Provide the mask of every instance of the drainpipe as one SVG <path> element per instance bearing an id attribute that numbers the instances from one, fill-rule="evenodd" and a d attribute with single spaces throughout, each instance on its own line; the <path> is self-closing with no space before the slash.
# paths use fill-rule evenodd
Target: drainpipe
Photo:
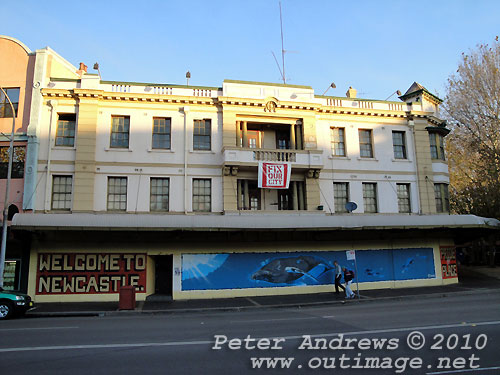
<path id="1" fill-rule="evenodd" d="M 415 125 L 414 120 L 410 118 L 410 113 L 407 113 L 408 119 L 408 125 L 410 128 L 412 132 L 413 142 L 412 147 L 413 145 L 413 156 L 415 164 L 416 174 L 417 179 L 416 180 L 416 188 L 417 192 L 415 195 L 417 200 L 418 214 L 422 214 L 422 208 L 420 202 L 420 197 L 419 176 L 419 172 L 417 156 L 416 151 L 416 142 Z"/>
<path id="2" fill-rule="evenodd" d="M 187 174 L 188 154 L 188 144 L 187 129 L 188 113 L 190 109 L 189 107 L 183 107 L 182 110 L 184 113 L 184 214 L 187 214 L 188 196 L 188 181 Z"/>
<path id="3" fill-rule="evenodd" d="M 51 160 L 52 138 L 52 124 L 54 119 L 54 115 L 55 109 L 58 104 L 56 100 L 49 100 L 47 104 L 51 107 L 51 112 L 49 124 L 48 135 L 47 158 L 46 174 L 45 195 L 45 199 L 44 208 L 45 212 L 50 211 L 50 174 Z"/>

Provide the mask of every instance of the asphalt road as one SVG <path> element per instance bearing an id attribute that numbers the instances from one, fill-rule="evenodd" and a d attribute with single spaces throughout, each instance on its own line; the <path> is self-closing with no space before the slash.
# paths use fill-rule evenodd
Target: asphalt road
<path id="1" fill-rule="evenodd" d="M 0 322 L 0 374 L 224 374 L 282 373 L 287 374 L 313 373 L 358 374 L 500 374 L 500 291 L 473 295 L 460 295 L 443 298 L 418 298 L 395 301 L 351 302 L 341 305 L 301 308 L 256 309 L 252 311 L 98 317 L 88 318 L 28 318 Z"/>

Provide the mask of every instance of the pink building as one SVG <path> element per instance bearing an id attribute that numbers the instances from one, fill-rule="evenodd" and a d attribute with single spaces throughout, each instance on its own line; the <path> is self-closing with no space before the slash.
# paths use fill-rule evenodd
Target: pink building
<path id="1" fill-rule="evenodd" d="M 9 201 L 9 221 L 16 212 L 22 212 L 23 202 L 25 167 L 27 144 L 27 131 L 30 118 L 31 100 L 33 89 L 33 78 L 36 55 L 29 50 L 22 42 L 10 37 L 0 35 L 0 85 L 9 97 L 14 107 L 15 114 L 6 96 L 0 89 L 0 209 L 4 210 L 4 201 L 6 186 L 8 166 L 10 137 L 12 130 L 13 119 L 15 120 L 14 137 L 14 150 Z M 25 247 L 21 239 L 16 239 L 9 235 L 6 258 L 5 271 L 5 289 L 22 289 L 20 274 L 23 263 Z"/>

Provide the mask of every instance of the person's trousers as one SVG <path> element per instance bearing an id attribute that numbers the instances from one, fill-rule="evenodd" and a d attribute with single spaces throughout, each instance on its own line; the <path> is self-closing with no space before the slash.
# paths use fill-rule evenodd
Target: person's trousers
<path id="1" fill-rule="evenodd" d="M 335 287 L 336 293 L 339 293 L 339 288 L 342 288 L 340 289 L 345 290 L 344 286 L 341 283 L 341 281 L 342 275 L 338 275 L 336 276 L 335 277 Z"/>
<path id="2" fill-rule="evenodd" d="M 352 291 L 350 287 L 352 280 L 351 280 L 347 282 L 345 288 L 346 296 L 347 298 L 351 298 L 354 297 L 355 294 Z"/>

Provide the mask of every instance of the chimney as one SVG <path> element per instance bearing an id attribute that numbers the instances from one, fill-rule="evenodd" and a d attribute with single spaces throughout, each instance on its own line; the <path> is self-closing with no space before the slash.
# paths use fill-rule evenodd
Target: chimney
<path id="1" fill-rule="evenodd" d="M 82 62 L 80 62 L 79 69 L 78 71 L 77 69 L 77 74 L 81 76 L 80 77 L 85 73 L 87 73 L 87 66 Z"/>
<path id="2" fill-rule="evenodd" d="M 346 93 L 346 96 L 349 98 L 356 98 L 357 92 L 357 90 L 352 88 L 352 87 L 351 85 Z"/>

